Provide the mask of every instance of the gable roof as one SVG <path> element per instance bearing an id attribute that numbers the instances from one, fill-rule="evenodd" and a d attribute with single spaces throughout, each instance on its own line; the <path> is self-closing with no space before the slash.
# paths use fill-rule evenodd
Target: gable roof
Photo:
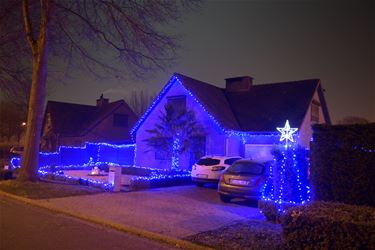
<path id="1" fill-rule="evenodd" d="M 221 88 L 215 86 L 180 74 L 175 74 L 184 86 L 186 88 L 192 93 L 207 110 L 220 124 L 224 128 L 234 130 L 240 130 L 239 125 L 231 109 L 231 105 L 225 95 L 225 90 Z"/>
<path id="2" fill-rule="evenodd" d="M 260 131 L 265 132 L 274 131 L 276 127 L 281 127 L 287 119 L 295 127 L 300 127 L 303 121 L 316 89 L 320 81 L 319 79 L 277 83 L 271 84 L 253 85 L 248 92 L 226 92 L 226 96 L 229 102 L 235 117 L 236 117 L 242 131 Z"/>
<path id="3" fill-rule="evenodd" d="M 51 118 L 52 126 L 54 133 L 59 134 L 63 136 L 79 136 L 83 135 L 88 132 L 94 127 L 101 121 L 111 114 L 118 108 L 122 105 L 126 105 L 129 109 L 131 113 L 132 111 L 124 100 L 119 100 L 102 106 L 102 107 L 88 105 L 69 103 L 53 101 L 48 101 L 47 104 L 45 114 L 50 114 Z"/>
<path id="4" fill-rule="evenodd" d="M 165 96 L 177 77 L 182 85 L 197 99 L 214 119 L 221 125 L 224 130 L 228 130 L 250 132 L 274 132 L 277 126 L 282 126 L 287 119 L 293 127 L 300 127 L 302 123 L 315 92 L 317 89 L 325 118 L 328 123 L 330 122 L 328 111 L 320 83 L 320 79 L 314 79 L 266 84 L 256 85 L 252 85 L 248 91 L 230 92 L 226 90 L 181 74 L 175 73 L 148 110 L 141 118 L 132 130 L 132 134 L 136 131 L 160 100 Z"/>

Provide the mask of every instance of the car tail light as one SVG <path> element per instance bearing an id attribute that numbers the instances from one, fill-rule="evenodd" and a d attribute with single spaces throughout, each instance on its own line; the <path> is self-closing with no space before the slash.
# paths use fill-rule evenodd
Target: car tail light
<path id="1" fill-rule="evenodd" d="M 225 179 L 223 174 L 221 177 L 220 175 L 219 182 L 221 183 L 225 183 Z"/>
<path id="2" fill-rule="evenodd" d="M 215 166 L 210 169 L 213 171 L 221 171 L 225 169 L 225 167 L 223 166 Z"/>

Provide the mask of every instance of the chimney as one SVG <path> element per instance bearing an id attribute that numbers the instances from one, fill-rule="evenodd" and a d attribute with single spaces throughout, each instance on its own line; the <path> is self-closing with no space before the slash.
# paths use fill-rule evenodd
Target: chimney
<path id="1" fill-rule="evenodd" d="M 251 86 L 252 86 L 253 78 L 249 76 L 242 76 L 240 77 L 226 78 L 226 91 L 233 92 L 237 92 L 246 91 L 250 90 Z"/>
<path id="2" fill-rule="evenodd" d="M 108 104 L 109 103 L 109 99 L 107 98 L 103 98 L 103 94 L 101 94 L 100 98 L 96 100 L 96 106 L 98 107 L 102 107 Z"/>

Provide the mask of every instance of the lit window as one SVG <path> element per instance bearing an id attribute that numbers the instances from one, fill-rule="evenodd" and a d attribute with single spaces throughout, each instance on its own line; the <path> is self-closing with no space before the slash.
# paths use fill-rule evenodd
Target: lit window
<path id="1" fill-rule="evenodd" d="M 172 114 L 180 114 L 186 111 L 186 96 L 184 95 L 181 95 L 177 96 L 173 96 L 167 97 L 167 105 L 171 108 L 167 110 L 169 111 L 167 112 L 172 112 Z"/>

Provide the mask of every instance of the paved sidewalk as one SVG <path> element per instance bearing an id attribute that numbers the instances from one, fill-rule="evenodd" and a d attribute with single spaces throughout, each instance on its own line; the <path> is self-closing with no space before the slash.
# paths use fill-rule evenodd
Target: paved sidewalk
<path id="1" fill-rule="evenodd" d="M 181 238 L 201 232 L 214 229 L 226 225 L 232 224 L 239 220 L 252 219 L 258 219 L 263 220 L 264 218 L 259 209 L 243 205 L 222 203 L 214 190 L 207 188 L 198 188 L 194 186 L 181 186 L 177 187 L 161 188 L 135 192 L 107 193 L 103 193 L 94 195 L 80 196 L 43 200 L 37 201 L 52 207 L 74 213 L 82 214 L 89 217 L 160 234 L 175 238 Z"/>

